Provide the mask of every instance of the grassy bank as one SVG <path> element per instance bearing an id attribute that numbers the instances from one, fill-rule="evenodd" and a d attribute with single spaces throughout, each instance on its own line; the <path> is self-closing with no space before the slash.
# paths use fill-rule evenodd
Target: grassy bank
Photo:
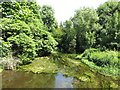
<path id="1" fill-rule="evenodd" d="M 120 75 L 120 61 L 119 52 L 117 51 L 102 51 L 95 49 L 89 49 L 85 51 L 82 55 L 78 55 L 77 58 L 78 59 L 85 63 L 86 64 L 91 68 L 95 69 L 101 72 L 102 73 L 112 75 Z"/>
<path id="2" fill-rule="evenodd" d="M 70 59 L 77 56 L 75 55 L 71 56 L 71 55 L 55 54 L 54 54 L 50 56 L 41 57 L 37 58 L 31 63 L 27 65 L 20 66 L 19 69 L 20 70 L 25 71 L 29 71 L 35 73 L 55 73 L 60 72 L 64 73 L 65 71 L 65 67 L 67 71 L 68 69 L 72 68 L 70 69 L 74 68 L 80 64 L 80 62 L 75 60 Z"/>

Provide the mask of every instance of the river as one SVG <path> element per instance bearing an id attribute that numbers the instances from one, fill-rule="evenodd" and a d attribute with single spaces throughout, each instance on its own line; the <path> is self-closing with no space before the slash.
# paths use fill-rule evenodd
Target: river
<path id="1" fill-rule="evenodd" d="M 4 70 L 2 73 L 2 87 L 5 88 L 120 88 L 120 78 L 118 79 L 119 76 L 110 76 L 104 75 L 95 70 L 93 70 L 86 65 L 80 61 L 78 60 L 70 59 L 69 57 L 65 56 L 59 55 L 59 57 L 54 56 L 54 63 L 48 61 L 51 61 L 51 58 L 46 57 L 44 58 L 38 58 L 38 59 L 33 61 L 29 66 L 24 66 L 27 71 L 28 72 L 22 71 L 16 71 Z M 49 72 L 47 73 L 42 73 L 36 74 L 32 72 L 36 71 L 40 71 Z M 53 72 L 51 71 L 55 71 L 55 73 Z M 48 66 L 49 64 L 49 68 Z M 50 73 L 51 72 L 53 73 Z"/>
<path id="2" fill-rule="evenodd" d="M 16 71 L 18 72 L 14 71 L 3 71 L 2 74 L 2 88 L 108 88 L 112 87 L 116 88 L 119 86 L 116 86 L 118 82 L 109 77 L 106 77 L 102 75 L 97 78 L 93 78 L 96 80 L 94 81 L 90 81 L 88 82 L 79 80 L 71 76 L 69 77 L 67 77 L 61 73 L 53 74 L 34 74 L 30 72 Z"/>

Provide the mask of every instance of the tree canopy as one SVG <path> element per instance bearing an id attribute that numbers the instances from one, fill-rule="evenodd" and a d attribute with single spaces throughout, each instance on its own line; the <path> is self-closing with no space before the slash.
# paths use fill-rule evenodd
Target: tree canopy
<path id="1" fill-rule="evenodd" d="M 0 39 L 2 43 L 3 47 L 0 48 L 0 50 L 3 50 L 3 56 L 0 57 L 4 57 L 8 54 L 5 52 L 12 52 L 13 56 L 15 56 L 19 58 L 23 61 L 24 64 L 31 62 L 35 57 L 48 55 L 55 51 L 56 50 L 66 53 L 81 53 L 90 48 L 99 48 L 104 49 L 102 48 L 113 50 L 120 50 L 120 18 L 119 20 L 120 14 L 120 5 L 119 1 L 108 1 L 101 5 L 96 9 L 88 8 L 81 8 L 75 11 L 75 15 L 68 20 L 67 20 L 59 25 L 58 24 L 55 18 L 54 13 L 54 9 L 50 6 L 46 5 L 40 6 L 36 3 L 36 1 L 32 2 L 24 1 L 19 2 L 16 0 L 15 1 L 5 2 L 0 2 L 0 11 L 2 11 L 2 15 L 1 22 L 0 26 L 2 34 Z"/>

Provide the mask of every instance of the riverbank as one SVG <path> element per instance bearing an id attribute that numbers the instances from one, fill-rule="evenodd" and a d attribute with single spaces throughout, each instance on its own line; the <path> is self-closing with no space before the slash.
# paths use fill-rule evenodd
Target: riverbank
<path id="1" fill-rule="evenodd" d="M 19 67 L 19 71 L 23 71 L 30 72 L 37 74 L 42 74 L 61 73 L 66 76 L 68 77 L 72 77 L 71 76 L 77 79 L 77 81 L 73 82 L 73 84 L 77 84 L 78 88 L 79 87 L 83 86 L 83 89 L 88 84 L 87 88 L 88 87 L 91 88 L 95 87 L 93 88 L 110 87 L 115 87 L 113 88 L 119 87 L 117 81 L 118 80 L 119 80 L 118 76 L 110 76 L 103 74 L 102 74 L 96 70 L 92 69 L 88 66 L 79 60 L 78 60 L 74 58 L 78 55 L 74 54 L 73 55 L 71 54 L 54 54 L 54 55 L 43 57 L 36 58 L 32 63 L 27 65 L 21 66 Z M 84 82 L 85 84 L 82 83 Z M 92 85 L 94 86 L 91 86 Z"/>
<path id="2" fill-rule="evenodd" d="M 19 69 L 20 70 L 25 71 L 29 71 L 35 73 L 55 73 L 60 72 L 65 73 L 67 69 L 68 70 L 71 69 L 76 69 L 74 68 L 80 65 L 82 65 L 80 64 L 82 63 L 77 60 L 71 58 L 75 58 L 76 56 L 76 54 L 72 55 L 68 54 L 51 54 L 53 55 L 42 57 L 36 58 L 33 62 L 27 65 L 20 66 Z"/>
<path id="3" fill-rule="evenodd" d="M 112 76 L 113 75 L 120 75 L 120 59 L 119 52 L 117 51 L 111 51 L 107 50 L 105 51 L 101 51 L 97 49 L 87 49 L 85 52 L 80 55 L 79 54 L 76 58 L 84 63 L 91 68 L 98 71 L 103 74 L 106 75 Z"/>

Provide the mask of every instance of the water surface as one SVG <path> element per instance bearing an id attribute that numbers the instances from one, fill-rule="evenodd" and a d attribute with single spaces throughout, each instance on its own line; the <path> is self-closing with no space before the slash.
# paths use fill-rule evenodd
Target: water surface
<path id="1" fill-rule="evenodd" d="M 2 76 L 3 76 L 2 79 L 2 87 L 5 88 L 73 88 L 72 81 L 73 83 L 73 77 L 68 77 L 62 76 L 64 75 L 60 73 L 56 74 L 34 74 L 30 72 L 23 72 L 7 71 L 3 71 Z"/>
<path id="2" fill-rule="evenodd" d="M 86 76 L 81 76 L 80 79 L 77 79 L 71 76 L 69 77 L 67 77 L 61 73 L 53 74 L 34 74 L 30 72 L 26 72 L 18 71 L 20 72 L 10 71 L 3 71 L 2 74 L 2 87 L 5 88 L 118 88 L 119 86 L 118 80 L 116 79 L 115 81 L 113 78 L 105 76 L 99 74 L 92 79 L 94 80 L 89 80 L 87 76 L 85 75 Z"/>

